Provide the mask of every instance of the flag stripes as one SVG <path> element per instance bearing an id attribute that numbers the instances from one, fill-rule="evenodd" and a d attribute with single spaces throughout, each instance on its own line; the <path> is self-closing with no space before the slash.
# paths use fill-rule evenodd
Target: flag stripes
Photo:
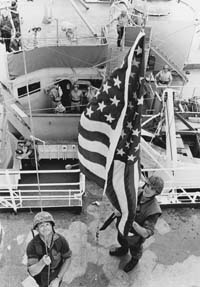
<path id="1" fill-rule="evenodd" d="M 143 65 L 144 50 L 143 46 L 144 42 L 144 33 L 140 32 L 133 46 L 125 58 L 122 66 L 114 71 L 110 77 L 105 81 L 93 100 L 88 105 L 85 112 L 81 116 L 79 125 L 78 150 L 81 171 L 90 179 L 104 187 L 104 191 L 114 207 L 120 211 L 122 216 L 118 226 L 119 231 L 126 236 L 134 219 L 136 209 L 138 184 L 140 175 L 140 144 L 141 122 L 141 113 L 143 101 L 141 90 L 141 80 Z"/>

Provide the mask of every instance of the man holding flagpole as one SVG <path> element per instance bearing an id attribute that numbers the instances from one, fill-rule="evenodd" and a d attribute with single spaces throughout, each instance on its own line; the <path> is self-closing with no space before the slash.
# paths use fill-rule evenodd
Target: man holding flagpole
<path id="1" fill-rule="evenodd" d="M 110 77 L 103 84 L 81 116 L 79 125 L 78 146 L 78 153 L 81 172 L 82 172 L 91 180 L 95 181 L 104 191 L 114 208 L 120 212 L 120 215 L 117 226 L 119 233 L 126 238 L 132 228 L 136 213 L 138 187 L 140 178 L 140 146 L 141 124 L 141 115 L 143 103 L 144 56 L 144 32 L 140 31 L 133 45 L 125 58 L 121 67 L 114 70 Z"/>
<path id="2" fill-rule="evenodd" d="M 127 272 L 131 271 L 138 263 L 142 255 L 143 248 L 142 247 L 145 240 L 154 234 L 155 225 L 158 219 L 161 214 L 161 210 L 159 205 L 155 197 L 161 193 L 163 189 L 164 185 L 163 179 L 159 177 L 155 176 L 151 176 L 142 189 L 138 193 L 138 202 L 136 212 L 136 216 L 131 228 L 126 238 L 118 230 L 118 241 L 121 246 L 110 250 L 110 255 L 113 256 L 120 257 L 127 254 L 130 249 L 131 259 L 125 266 L 123 270 Z M 117 220 L 117 227 L 121 217 L 121 215 L 117 210 L 116 214 Z"/>

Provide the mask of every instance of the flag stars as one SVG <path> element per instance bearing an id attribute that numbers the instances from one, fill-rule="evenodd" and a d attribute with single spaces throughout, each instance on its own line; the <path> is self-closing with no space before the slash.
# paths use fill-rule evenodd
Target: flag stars
<path id="1" fill-rule="evenodd" d="M 120 82 L 119 78 L 117 74 L 117 78 L 113 78 L 114 82 L 114 86 L 118 86 L 116 87 L 120 88 L 121 80 Z"/>
<path id="2" fill-rule="evenodd" d="M 128 155 L 128 160 L 133 161 L 134 161 L 136 157 L 135 156 L 134 157 L 132 153 L 129 157 Z"/>
<path id="3" fill-rule="evenodd" d="M 134 107 L 131 101 L 129 101 L 128 106 L 131 110 L 133 107 Z"/>
<path id="4" fill-rule="evenodd" d="M 121 149 L 117 149 L 117 154 L 123 156 L 125 153 L 122 148 Z"/>
<path id="5" fill-rule="evenodd" d="M 130 148 L 130 143 L 128 141 L 125 146 L 127 147 L 125 148 Z"/>
<path id="6" fill-rule="evenodd" d="M 134 66 L 139 67 L 139 63 L 141 62 L 136 61 L 136 59 L 134 57 L 132 64 Z"/>
<path id="7" fill-rule="evenodd" d="M 93 111 L 92 110 L 91 105 L 88 109 L 87 107 L 87 109 L 86 115 L 88 115 L 90 119 L 91 115 L 95 112 Z"/>
<path id="8" fill-rule="evenodd" d="M 138 137 L 140 133 L 141 132 L 137 129 L 135 130 L 133 130 L 132 133 L 133 136 L 137 136 Z"/>
<path id="9" fill-rule="evenodd" d="M 142 53 L 142 49 L 139 45 L 136 50 L 135 50 L 137 54 L 138 55 Z"/>
<path id="10" fill-rule="evenodd" d="M 102 103 L 98 103 L 98 107 L 97 110 L 101 110 L 99 111 L 103 112 L 103 110 L 106 106 L 104 103 L 104 101 L 100 102 Z"/>
<path id="11" fill-rule="evenodd" d="M 108 90 L 112 87 L 110 86 L 109 86 L 107 82 L 103 85 L 103 92 L 106 92 L 108 95 Z"/>
<path id="12" fill-rule="evenodd" d="M 103 115 L 106 117 L 106 121 L 109 121 L 107 122 L 112 123 L 115 119 L 116 118 L 112 118 L 111 114 L 107 115 Z"/>
<path id="13" fill-rule="evenodd" d="M 137 105 L 143 105 L 143 97 L 139 98 L 141 99 L 138 99 Z"/>
<path id="14" fill-rule="evenodd" d="M 111 103 L 116 105 L 117 108 L 119 102 L 121 101 L 119 99 L 118 101 L 115 95 L 112 99 L 111 97 L 110 100 L 113 102 Z"/>
<path id="15" fill-rule="evenodd" d="M 132 127 L 133 127 L 131 122 L 127 122 L 127 129 L 128 127 L 131 131 Z"/>

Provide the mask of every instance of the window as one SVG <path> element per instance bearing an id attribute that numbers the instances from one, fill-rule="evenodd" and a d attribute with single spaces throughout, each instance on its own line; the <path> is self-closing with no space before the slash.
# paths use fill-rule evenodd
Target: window
<path id="1" fill-rule="evenodd" d="M 36 82 L 28 85 L 29 94 L 32 94 L 37 92 L 41 90 L 40 83 L 41 82 Z M 27 96 L 27 86 L 23 86 L 23 87 L 18 88 L 18 97 L 21 98 Z"/>

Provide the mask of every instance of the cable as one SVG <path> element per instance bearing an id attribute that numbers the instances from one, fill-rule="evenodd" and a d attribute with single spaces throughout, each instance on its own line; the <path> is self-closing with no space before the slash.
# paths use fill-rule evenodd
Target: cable
<path id="1" fill-rule="evenodd" d="M 40 199 L 40 207 L 42 212 L 43 210 L 42 201 L 42 197 L 40 187 L 40 182 L 38 170 L 38 166 L 37 157 L 38 159 L 36 148 L 35 138 L 33 138 L 33 142 L 34 154 L 35 161 L 36 173 L 38 187 Z M 30 126 L 31 134 L 34 136 L 33 122 L 32 117 L 32 113 L 30 97 L 30 93 L 28 92 L 27 97 L 28 95 L 28 102 L 30 117 Z M 28 91 L 28 79 L 27 72 L 26 59 L 25 52 L 23 49 L 23 54 L 24 68 L 26 81 L 26 85 L 27 91 Z M 23 37 L 22 39 L 22 44 L 23 42 Z"/>

